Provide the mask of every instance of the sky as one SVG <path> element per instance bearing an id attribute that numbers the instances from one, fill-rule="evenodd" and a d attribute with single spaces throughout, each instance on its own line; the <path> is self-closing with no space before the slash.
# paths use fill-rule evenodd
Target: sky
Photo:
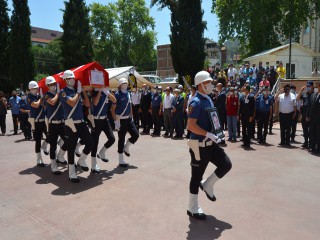
<path id="1" fill-rule="evenodd" d="M 30 18 L 31 22 L 31 26 L 36 27 L 44 28 L 52 30 L 62 31 L 60 25 L 62 22 L 62 18 L 63 12 L 59 9 L 64 9 L 64 0 L 29 0 L 29 6 L 31 14 Z M 150 9 L 150 14 L 155 20 L 155 30 L 157 33 L 157 37 L 158 45 L 169 44 L 170 26 L 169 27 L 170 19 L 170 11 L 166 8 L 160 11 L 156 5 Z M 202 0 L 202 7 L 204 10 L 204 21 L 207 21 L 207 29 L 204 34 L 207 38 L 217 41 L 219 40 L 218 33 L 219 29 L 218 26 L 218 22 L 217 18 L 215 14 L 211 13 L 211 7 L 212 1 L 208 0 Z M 88 5 L 94 2 L 105 4 L 112 2 L 116 2 L 116 0 L 86 0 L 86 4 Z M 8 0 L 8 6 L 12 11 L 12 0 Z M 146 6 L 150 8 L 150 0 L 145 0 Z"/>

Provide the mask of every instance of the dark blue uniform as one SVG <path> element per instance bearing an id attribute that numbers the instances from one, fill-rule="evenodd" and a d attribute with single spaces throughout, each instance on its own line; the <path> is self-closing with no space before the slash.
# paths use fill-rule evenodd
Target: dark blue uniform
<path id="1" fill-rule="evenodd" d="M 93 141 L 93 147 L 91 153 L 91 157 L 96 157 L 97 153 L 97 149 L 99 142 L 99 137 L 102 131 L 106 134 L 108 140 L 107 141 L 104 145 L 105 148 L 109 148 L 114 144 L 115 140 L 115 138 L 111 127 L 109 121 L 107 114 L 109 99 L 108 101 L 108 96 L 103 92 L 102 91 L 97 105 L 96 106 L 92 105 L 92 114 L 94 117 L 95 126 L 96 127 L 92 128 L 91 134 Z M 94 91 L 92 96 L 93 98 L 97 97 L 98 91 Z"/>
<path id="2" fill-rule="evenodd" d="M 151 95 L 150 91 L 143 91 L 141 94 L 141 112 L 142 110 L 141 119 L 141 123 L 143 127 L 143 133 L 145 134 L 149 134 L 150 129 L 152 126 L 152 117 L 149 111 L 150 110 L 151 100 Z"/>
<path id="3" fill-rule="evenodd" d="M 300 99 L 302 101 L 302 105 L 300 110 L 302 115 L 301 120 L 302 127 L 303 131 L 303 135 L 304 139 L 303 147 L 308 147 L 309 145 L 309 140 L 310 132 L 309 134 L 310 128 L 310 121 L 306 121 L 307 116 L 307 112 L 308 106 L 310 102 L 310 98 L 312 94 L 312 92 L 306 92 L 308 93 L 303 93 Z"/>
<path id="4" fill-rule="evenodd" d="M 31 106 L 31 105 L 33 102 L 37 102 L 40 98 L 39 94 L 38 96 L 37 94 L 36 96 L 30 93 L 28 95 L 28 99 L 27 101 L 30 108 L 30 117 L 35 119 L 35 128 L 33 133 L 35 142 L 35 151 L 36 153 L 40 153 L 41 143 L 42 136 L 43 134 L 47 135 L 47 131 L 45 123 L 45 112 L 44 107 L 42 104 L 37 108 Z"/>
<path id="5" fill-rule="evenodd" d="M 59 98 L 62 104 L 64 112 L 64 119 L 66 120 L 70 118 L 73 119 L 76 130 L 74 133 L 71 128 L 65 125 L 65 142 L 67 147 L 68 155 L 68 164 L 74 164 L 74 154 L 77 143 L 80 137 L 82 144 L 83 142 L 85 146 L 82 152 L 86 155 L 89 154 L 93 146 L 93 142 L 88 128 L 86 124 L 83 119 L 82 99 L 79 95 L 79 100 L 75 106 L 74 112 L 69 116 L 73 108 L 67 103 L 68 99 L 73 98 L 77 94 L 75 90 L 71 88 L 67 87 L 62 89 L 60 93 Z"/>
<path id="6" fill-rule="evenodd" d="M 178 97 L 174 96 L 172 104 L 173 109 L 175 110 L 173 113 L 173 121 L 174 127 L 176 134 L 174 137 L 177 138 L 181 138 L 183 137 L 184 129 L 184 120 L 183 116 L 184 112 L 184 99 L 180 94 Z"/>
<path id="7" fill-rule="evenodd" d="M 60 148 L 64 151 L 68 150 L 65 142 L 64 125 L 64 114 L 62 104 L 59 99 L 54 106 L 49 104 L 47 100 L 55 97 L 57 93 L 47 92 L 44 96 L 44 101 L 46 108 L 46 116 L 49 122 L 48 129 L 48 138 L 50 145 L 50 158 L 51 160 L 56 159 L 56 153 L 58 138 L 59 136 L 63 139 L 64 143 L 62 147 Z"/>
<path id="8" fill-rule="evenodd" d="M 124 152 L 124 146 L 126 133 L 129 132 L 129 133 L 131 137 L 127 140 L 132 144 L 133 144 L 138 140 L 139 136 L 139 134 L 131 116 L 131 104 L 130 95 L 128 92 L 124 93 L 122 91 L 118 91 L 115 95 L 115 97 L 117 101 L 116 103 L 115 114 L 119 116 L 120 118 L 120 129 L 118 132 L 118 153 L 121 154 Z"/>
<path id="9" fill-rule="evenodd" d="M 320 93 L 313 93 L 310 97 L 310 101 L 308 105 L 307 114 L 308 119 L 309 117 L 310 125 L 310 147 L 313 152 L 320 152 Z"/>
<path id="10" fill-rule="evenodd" d="M 194 194 L 198 194 L 200 183 L 202 179 L 204 173 L 209 162 L 213 163 L 217 167 L 214 173 L 221 179 L 227 172 L 229 172 L 232 166 L 231 162 L 229 158 L 221 147 L 214 143 L 210 145 L 200 147 L 200 161 L 196 161 L 193 150 L 189 150 L 191 157 L 191 172 L 192 174 L 190 182 L 190 193 Z M 208 108 L 212 108 L 213 104 L 210 98 L 204 95 L 197 92 L 195 96 L 188 107 L 188 119 L 197 119 L 197 125 L 208 132 L 211 132 L 212 126 L 209 116 L 208 112 L 205 110 Z M 200 143 L 204 141 L 205 137 L 196 134 L 192 132 L 190 134 L 190 139 L 197 139 Z"/>
<path id="11" fill-rule="evenodd" d="M 254 117 L 255 113 L 255 103 L 254 96 L 250 94 L 246 95 L 248 96 L 244 95 L 240 98 L 240 108 L 239 113 L 242 125 L 243 144 L 246 148 L 250 146 L 250 138 L 252 134 L 253 130 L 253 119 L 250 123 L 249 119 Z"/>
<path id="12" fill-rule="evenodd" d="M 28 120 L 29 114 L 30 113 L 22 112 L 21 110 L 30 110 L 30 106 L 28 105 L 27 100 L 22 100 L 22 98 L 19 102 L 20 109 L 20 120 L 21 130 L 23 131 L 25 139 L 31 140 L 29 139 L 33 138 L 31 136 L 31 125 Z"/>
<path id="13" fill-rule="evenodd" d="M 258 142 L 261 143 L 265 143 L 268 130 L 268 126 L 270 115 L 271 113 L 272 115 L 272 110 L 273 101 L 271 96 L 265 95 L 265 96 L 261 94 L 256 99 L 256 117 L 258 125 Z M 262 130 L 263 128 L 263 132 L 262 134 Z"/>
<path id="14" fill-rule="evenodd" d="M 160 94 L 158 93 L 153 93 L 152 96 L 151 100 L 152 114 L 152 118 L 154 126 L 153 136 L 154 135 L 155 135 L 159 136 L 160 134 L 161 129 L 160 120 L 160 106 L 162 102 L 162 98 Z"/>

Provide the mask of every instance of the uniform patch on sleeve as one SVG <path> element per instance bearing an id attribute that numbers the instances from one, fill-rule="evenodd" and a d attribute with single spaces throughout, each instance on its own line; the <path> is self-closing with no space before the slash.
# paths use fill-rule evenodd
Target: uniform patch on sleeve
<path id="1" fill-rule="evenodd" d="M 193 111 L 193 106 L 190 104 L 188 108 L 188 112 L 190 115 Z"/>
<path id="2" fill-rule="evenodd" d="M 47 95 L 45 95 L 45 99 L 48 99 L 50 97 Z"/>
<path id="3" fill-rule="evenodd" d="M 32 102 L 31 101 L 31 99 L 28 99 L 28 103 Z"/>
<path id="4" fill-rule="evenodd" d="M 61 97 L 66 97 L 66 93 L 64 92 L 63 91 L 61 95 L 63 96 Z"/>

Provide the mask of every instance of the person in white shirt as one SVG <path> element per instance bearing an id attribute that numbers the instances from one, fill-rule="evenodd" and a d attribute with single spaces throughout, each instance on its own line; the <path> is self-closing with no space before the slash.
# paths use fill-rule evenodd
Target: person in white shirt
<path id="1" fill-rule="evenodd" d="M 132 90 L 131 93 L 132 108 L 133 116 L 133 120 L 135 125 L 139 130 L 140 122 L 139 115 L 139 111 L 141 99 L 141 95 L 139 91 L 137 90 L 137 86 L 134 85 Z"/>
<path id="2" fill-rule="evenodd" d="M 173 123 L 172 108 L 172 104 L 174 97 L 172 93 L 171 92 L 169 87 L 168 86 L 165 90 L 165 94 L 163 98 L 163 108 L 164 122 L 165 134 L 162 136 L 167 137 L 172 137 L 173 135 L 174 128 Z"/>
<path id="3" fill-rule="evenodd" d="M 229 67 L 227 75 L 228 75 L 228 80 L 229 82 L 231 77 L 233 77 L 231 78 L 236 79 L 237 74 L 237 70 L 233 67 L 233 64 L 230 64 L 230 67 Z"/>
<path id="4" fill-rule="evenodd" d="M 286 84 L 282 90 L 275 95 L 275 101 L 279 102 L 279 118 L 280 122 L 281 142 L 278 144 L 281 146 L 291 146 L 290 143 L 290 139 L 291 129 L 296 113 L 297 109 L 296 98 L 294 94 L 290 92 L 290 84 Z"/>
<path id="5" fill-rule="evenodd" d="M 320 70 L 319 72 L 317 68 L 315 68 L 313 72 L 311 74 L 312 77 L 319 77 L 320 75 Z"/>

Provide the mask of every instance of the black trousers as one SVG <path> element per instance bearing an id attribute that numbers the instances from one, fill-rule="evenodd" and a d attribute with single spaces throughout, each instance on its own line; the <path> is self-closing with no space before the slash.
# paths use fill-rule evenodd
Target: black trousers
<path id="1" fill-rule="evenodd" d="M 292 140 L 295 138 L 296 134 L 297 122 L 298 124 L 299 111 L 296 111 L 296 113 L 295 117 L 292 122 L 291 133 L 290 137 L 291 137 Z"/>
<path id="2" fill-rule="evenodd" d="M 17 134 L 18 128 L 18 123 L 20 115 L 21 114 L 12 114 L 13 125 L 14 129 L 14 133 Z"/>
<path id="3" fill-rule="evenodd" d="M 93 146 L 91 151 L 91 155 L 92 157 L 96 157 L 98 145 L 99 143 L 99 139 L 101 132 L 104 132 L 107 137 L 107 142 L 103 145 L 107 148 L 109 148 L 114 144 L 115 140 L 115 136 L 114 135 L 108 119 L 106 118 L 104 119 L 95 119 L 95 128 L 92 128 L 91 133 L 92 138 L 93 142 Z"/>
<path id="4" fill-rule="evenodd" d="M 199 148 L 200 154 L 200 162 L 195 159 L 194 153 L 190 148 L 189 150 L 191 157 L 191 177 L 189 189 L 191 194 L 198 194 L 200 184 L 201 180 L 209 162 L 213 163 L 216 167 L 215 174 L 220 178 L 224 177 L 232 168 L 232 164 L 229 158 L 226 154 L 223 149 L 216 144 L 212 144 L 214 145 Z"/>
<path id="5" fill-rule="evenodd" d="M 320 121 L 311 118 L 310 121 L 310 147 L 311 149 L 315 149 L 317 147 L 319 151 L 320 149 Z"/>
<path id="6" fill-rule="evenodd" d="M 4 135 L 6 132 L 6 114 L 0 114 L 0 125 L 1 131 Z"/>
<path id="7" fill-rule="evenodd" d="M 248 118 L 243 118 L 241 119 L 242 127 L 242 132 L 243 140 L 243 144 L 247 146 L 250 146 L 250 140 L 252 133 L 251 134 L 252 130 L 252 123 L 250 123 Z"/>
<path id="8" fill-rule="evenodd" d="M 160 116 L 161 118 L 160 114 L 159 116 L 160 106 L 155 106 L 157 107 L 152 107 L 152 117 L 154 128 L 154 133 L 156 134 L 160 134 L 161 129 L 160 122 Z"/>
<path id="9" fill-rule="evenodd" d="M 87 155 L 89 154 L 93 146 L 93 141 L 87 125 L 85 124 L 87 123 L 81 122 L 83 123 L 79 123 L 75 124 L 76 130 L 78 131 L 74 132 L 73 132 L 70 127 L 66 126 L 65 127 L 65 143 L 67 147 L 68 155 L 68 164 L 74 164 L 74 154 L 75 150 L 78 140 L 79 137 L 81 141 L 85 146 L 83 150 L 83 153 Z"/>
<path id="10" fill-rule="evenodd" d="M 45 122 L 35 122 L 35 130 L 33 132 L 33 136 L 35 143 L 35 152 L 38 153 L 40 152 L 41 148 L 41 141 L 43 134 L 47 135 L 47 130 Z"/>
<path id="11" fill-rule="evenodd" d="M 136 104 L 137 105 L 133 105 L 132 110 L 133 108 L 133 119 L 134 123 L 138 130 L 139 128 L 140 123 L 139 116 L 139 111 L 140 105 Z"/>
<path id="12" fill-rule="evenodd" d="M 220 123 L 222 130 L 226 130 L 227 124 L 227 120 L 225 119 L 227 119 L 226 115 L 226 111 L 224 110 L 218 110 L 219 117 Z"/>
<path id="13" fill-rule="evenodd" d="M 272 116 L 269 121 L 269 131 L 272 132 L 273 125 L 273 121 L 274 107 L 272 107 L 272 114 L 271 112 Z"/>
<path id="14" fill-rule="evenodd" d="M 182 110 L 180 111 L 176 111 L 173 115 L 174 128 L 177 136 L 179 137 L 183 137 L 184 129 L 183 125 L 184 126 L 183 112 Z"/>
<path id="15" fill-rule="evenodd" d="M 126 119 L 121 119 L 120 122 L 120 129 L 118 132 L 118 152 L 119 154 L 123 153 L 123 151 L 125 140 L 126 133 L 129 132 L 129 133 L 131 137 L 128 139 L 130 143 L 134 144 L 138 139 L 139 138 L 139 134 L 137 129 L 132 119 L 130 118 Z"/>
<path id="16" fill-rule="evenodd" d="M 28 120 L 28 114 L 21 114 L 20 117 L 20 126 L 22 131 L 23 131 L 25 138 L 31 138 L 31 125 L 29 121 Z"/>
<path id="17" fill-rule="evenodd" d="M 293 112 L 289 113 L 279 113 L 280 127 L 281 143 L 284 144 L 288 144 L 290 143 L 290 139 L 291 131 L 293 120 Z"/>
<path id="18" fill-rule="evenodd" d="M 257 120 L 258 126 L 257 136 L 258 140 L 266 140 L 266 138 L 268 131 L 268 127 L 270 112 L 259 112 Z"/>
<path id="19" fill-rule="evenodd" d="M 150 112 L 149 114 L 149 109 L 142 109 L 142 120 L 141 118 L 143 128 L 143 132 L 145 133 L 149 133 L 149 132 L 152 127 L 152 118 Z"/>
<path id="20" fill-rule="evenodd" d="M 307 122 L 306 119 L 306 115 L 307 114 L 303 113 L 302 114 L 301 122 L 303 131 L 304 142 L 307 144 L 309 143 L 309 134 L 310 122 Z"/>
<path id="21" fill-rule="evenodd" d="M 241 123 L 240 118 L 238 118 L 237 123 L 237 133 L 239 137 L 240 135 L 240 131 L 241 133 L 240 126 L 240 121 Z"/>
<path id="22" fill-rule="evenodd" d="M 50 145 L 50 159 L 56 159 L 56 152 L 58 140 L 59 135 L 62 139 L 63 139 L 64 143 L 62 147 L 60 148 L 64 151 L 68 150 L 67 149 L 65 138 L 65 132 L 64 134 L 65 128 L 65 127 L 64 123 L 55 124 L 51 123 L 49 123 L 49 130 L 47 136 L 48 142 Z"/>

